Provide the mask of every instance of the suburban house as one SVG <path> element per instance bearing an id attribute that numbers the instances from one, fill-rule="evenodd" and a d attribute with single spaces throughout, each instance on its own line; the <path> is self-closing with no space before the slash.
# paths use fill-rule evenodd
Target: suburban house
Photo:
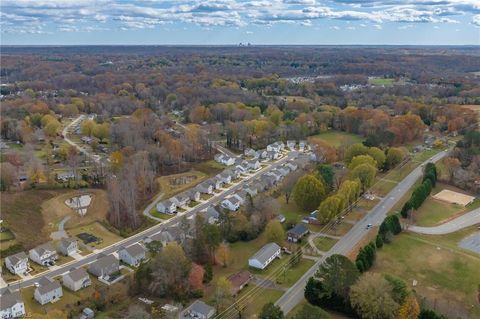
<path id="1" fill-rule="evenodd" d="M 272 170 L 268 172 L 267 171 L 266 175 L 269 176 L 273 177 L 275 181 L 275 183 L 279 182 L 282 178 L 283 176 L 276 170 Z"/>
<path id="2" fill-rule="evenodd" d="M 184 195 L 188 196 L 191 201 L 196 201 L 197 203 L 200 199 L 200 192 L 196 189 L 192 189 L 184 193 L 186 194 Z"/>
<path id="3" fill-rule="evenodd" d="M 30 259 L 39 264 L 45 266 L 52 266 L 57 258 L 58 260 L 58 256 L 56 251 L 52 244 L 48 243 L 36 247 L 34 248 L 29 251 L 29 255 Z"/>
<path id="4" fill-rule="evenodd" d="M 293 162 L 289 162 L 284 165 L 289 168 L 291 172 L 292 170 L 292 172 L 296 170 L 297 170 L 298 166 L 299 165 L 297 165 Z"/>
<path id="5" fill-rule="evenodd" d="M 288 140 L 287 143 L 287 147 L 291 150 L 293 151 L 294 149 L 295 151 L 296 141 L 292 140 Z"/>
<path id="6" fill-rule="evenodd" d="M 267 152 L 273 152 L 278 153 L 282 150 L 280 145 L 276 142 L 268 145 L 267 144 L 267 149 L 266 147 Z"/>
<path id="7" fill-rule="evenodd" d="M 241 190 L 232 195 L 232 197 L 234 197 L 238 199 L 240 203 L 240 205 L 242 205 L 244 204 L 246 199 L 247 199 L 247 192 L 243 190 Z"/>
<path id="8" fill-rule="evenodd" d="M 26 315 L 25 306 L 20 294 L 20 291 L 13 292 L 7 288 L 0 297 L 0 318 L 4 319 L 5 318 L 14 318 L 23 317 Z"/>
<path id="9" fill-rule="evenodd" d="M 235 162 L 235 158 L 227 156 L 227 155 L 222 154 L 218 154 L 214 156 L 215 161 L 224 165 L 229 166 L 233 165 Z"/>
<path id="10" fill-rule="evenodd" d="M 208 182 L 209 181 L 205 181 L 201 183 L 197 186 L 197 188 L 200 193 L 207 194 L 212 194 L 214 189 L 213 185 Z"/>
<path id="11" fill-rule="evenodd" d="M 72 238 L 62 238 L 60 242 L 58 248 L 60 253 L 61 253 L 66 256 L 70 256 L 78 252 L 78 242 L 76 239 Z"/>
<path id="12" fill-rule="evenodd" d="M 56 174 L 56 178 L 57 180 L 67 182 L 65 181 L 71 180 L 75 178 L 75 173 L 74 175 L 73 171 L 67 171 L 63 172 L 60 172 Z"/>
<path id="13" fill-rule="evenodd" d="M 303 237 L 309 233 L 309 231 L 307 227 L 306 227 L 304 223 L 300 223 L 298 224 L 287 232 L 287 240 L 291 242 L 296 242 L 294 243 L 301 241 L 302 237 Z"/>
<path id="14" fill-rule="evenodd" d="M 5 263 L 8 270 L 13 274 L 23 274 L 28 271 L 29 266 L 28 257 L 25 252 L 20 252 L 11 256 L 7 256 L 5 259 Z"/>
<path id="15" fill-rule="evenodd" d="M 229 171 L 225 171 L 215 176 L 224 183 L 226 184 L 230 184 L 232 179 L 232 173 Z"/>
<path id="16" fill-rule="evenodd" d="M 274 243 L 268 243 L 261 248 L 257 253 L 250 258 L 248 262 L 249 266 L 259 269 L 264 269 L 276 258 L 280 256 L 281 252 L 281 248 L 278 244 Z"/>
<path id="17" fill-rule="evenodd" d="M 224 183 L 223 180 L 217 177 L 215 177 L 211 179 L 211 181 L 215 189 L 220 189 L 222 188 Z"/>
<path id="18" fill-rule="evenodd" d="M 299 150 L 302 152 L 308 150 L 308 146 L 306 142 L 307 141 L 300 141 L 299 144 Z"/>
<path id="19" fill-rule="evenodd" d="M 258 189 L 256 185 L 255 185 L 249 184 L 251 185 L 248 185 L 243 188 L 245 192 L 249 194 L 252 197 L 256 195 L 257 195 L 258 191 Z"/>
<path id="20" fill-rule="evenodd" d="M 153 241 L 157 241 L 162 243 L 162 246 L 164 246 L 171 242 L 173 242 L 176 240 L 175 239 L 171 233 L 165 230 L 160 232 L 159 232 L 144 240 L 144 242 L 148 244 L 149 243 Z"/>
<path id="21" fill-rule="evenodd" d="M 258 153 L 260 158 L 265 159 L 267 158 L 268 154 L 269 153 L 265 150 L 261 150 L 256 153 Z"/>
<path id="22" fill-rule="evenodd" d="M 61 286 L 59 282 L 55 280 L 46 277 L 42 277 L 38 282 L 38 286 L 34 292 L 34 297 L 42 306 L 50 302 L 55 302 L 59 300 L 63 295 L 63 291 Z"/>
<path id="23" fill-rule="evenodd" d="M 222 201 L 221 205 L 222 207 L 231 211 L 236 211 L 239 209 L 240 205 L 240 200 L 237 198 L 233 196 L 231 196 Z"/>
<path id="24" fill-rule="evenodd" d="M 95 315 L 94 311 L 90 308 L 86 307 L 88 308 L 84 308 L 79 318 L 80 319 L 94 319 Z"/>
<path id="25" fill-rule="evenodd" d="M 110 254 L 111 255 L 104 256 L 99 258 L 88 266 L 88 272 L 98 277 L 99 278 L 111 275 L 112 274 L 119 271 L 119 261 L 115 256 Z"/>
<path id="26" fill-rule="evenodd" d="M 232 168 L 234 169 L 231 169 L 232 176 L 232 180 L 233 180 L 237 179 L 241 177 L 242 172 L 241 170 L 237 168 Z"/>
<path id="27" fill-rule="evenodd" d="M 232 288 L 232 295 L 237 295 L 243 288 L 247 286 L 250 281 L 253 277 L 250 272 L 246 271 L 241 271 L 239 272 L 234 274 L 228 277 L 229 282 L 230 281 Z"/>
<path id="28" fill-rule="evenodd" d="M 253 157 L 257 156 L 257 152 L 251 148 L 246 148 L 244 151 L 244 155 L 248 157 Z"/>
<path id="29" fill-rule="evenodd" d="M 173 214 L 175 213 L 177 209 L 177 204 L 176 206 L 175 202 L 170 199 L 167 199 L 167 200 L 157 203 L 156 208 L 158 212 L 168 214 Z"/>
<path id="30" fill-rule="evenodd" d="M 179 194 L 169 199 L 174 203 L 175 203 L 176 207 L 180 207 L 184 208 L 187 207 L 190 201 L 190 199 L 187 195 L 183 194 Z"/>
<path id="31" fill-rule="evenodd" d="M 119 256 L 120 260 L 131 266 L 138 266 L 146 257 L 146 249 L 141 245 L 137 243 L 134 244 L 125 248 L 122 248 L 119 252 Z"/>
<path id="32" fill-rule="evenodd" d="M 221 207 L 215 206 L 209 206 L 206 211 L 205 215 L 205 219 L 207 223 L 212 224 L 217 224 L 219 220 Z"/>
<path id="33" fill-rule="evenodd" d="M 276 178 L 270 175 L 264 174 L 261 178 L 261 182 L 265 184 L 266 188 L 264 189 L 269 189 L 274 185 L 276 184 L 277 180 Z"/>
<path id="34" fill-rule="evenodd" d="M 267 156 L 265 157 L 269 160 L 275 160 L 279 158 L 280 157 L 280 153 L 279 152 L 271 151 L 267 151 Z"/>
<path id="35" fill-rule="evenodd" d="M 247 163 L 249 169 L 252 170 L 256 170 L 260 168 L 261 166 L 259 161 L 255 159 L 253 160 L 249 160 Z"/>
<path id="36" fill-rule="evenodd" d="M 214 317 L 215 313 L 216 312 L 214 307 L 212 307 L 200 300 L 197 300 L 194 302 L 188 307 L 180 313 L 179 318 L 182 319 L 209 319 Z"/>
<path id="37" fill-rule="evenodd" d="M 283 177 L 285 177 L 290 173 L 290 169 L 284 166 L 280 167 L 276 170 L 276 171 L 280 173 Z"/>
<path id="38" fill-rule="evenodd" d="M 79 268 L 77 269 L 73 269 L 71 270 L 67 273 L 63 275 L 63 285 L 69 289 L 73 291 L 77 291 L 81 289 L 85 288 L 91 285 L 91 281 L 89 276 L 87 272 L 83 268 Z"/>

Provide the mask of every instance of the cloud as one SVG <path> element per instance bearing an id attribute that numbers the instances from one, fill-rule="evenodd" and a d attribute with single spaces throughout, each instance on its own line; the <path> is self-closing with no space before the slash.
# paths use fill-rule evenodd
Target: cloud
<path id="1" fill-rule="evenodd" d="M 2 0 L 2 12 L 0 24 L 2 32 L 20 33 L 29 32 L 43 32 L 49 30 L 80 32 L 89 28 L 107 28 L 124 30 L 154 28 L 160 25 L 180 23 L 205 27 L 219 26 L 226 27 L 242 27 L 253 24 L 268 26 L 280 23 L 292 23 L 305 26 L 312 26 L 319 20 L 361 21 L 360 28 L 368 24 L 379 25 L 387 22 L 412 24 L 419 23 L 458 23 L 456 16 L 472 15 L 472 24 L 479 26 L 480 0 L 333 0 L 327 1 L 305 0 L 137 0 Z"/>
<path id="2" fill-rule="evenodd" d="M 480 15 L 475 15 L 472 19 L 472 24 L 473 24 L 480 27 Z"/>

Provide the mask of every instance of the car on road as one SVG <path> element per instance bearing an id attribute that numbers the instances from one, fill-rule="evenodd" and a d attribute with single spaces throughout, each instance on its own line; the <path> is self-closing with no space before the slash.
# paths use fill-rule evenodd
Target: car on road
<path id="1" fill-rule="evenodd" d="M 372 228 L 373 225 L 369 223 L 370 224 L 367 224 L 366 228 L 367 230 Z"/>

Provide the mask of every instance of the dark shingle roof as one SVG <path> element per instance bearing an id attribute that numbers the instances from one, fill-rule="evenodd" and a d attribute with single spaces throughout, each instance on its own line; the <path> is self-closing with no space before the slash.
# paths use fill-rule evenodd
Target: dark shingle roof
<path id="1" fill-rule="evenodd" d="M 37 288 L 40 294 L 42 295 L 62 287 L 58 281 L 51 279 L 47 277 L 42 277 L 39 281 L 39 287 Z"/>
<path id="2" fill-rule="evenodd" d="M 5 310 L 10 308 L 16 304 L 19 303 L 23 302 L 19 291 L 13 292 L 9 290 L 11 289 L 6 289 L 4 293 L 0 296 L 0 310 Z"/>
<path id="3" fill-rule="evenodd" d="M 79 268 L 77 269 L 69 270 L 71 271 L 64 276 L 66 276 L 70 277 L 74 282 L 82 280 L 87 277 L 89 277 L 88 273 L 83 268 Z"/>

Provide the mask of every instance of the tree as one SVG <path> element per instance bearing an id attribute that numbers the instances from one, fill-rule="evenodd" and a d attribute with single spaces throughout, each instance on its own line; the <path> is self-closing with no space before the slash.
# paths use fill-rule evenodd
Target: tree
<path id="1" fill-rule="evenodd" d="M 413 295 L 410 295 L 402 305 L 399 310 L 398 319 L 415 319 L 419 318 L 420 312 L 420 308 L 418 303 L 416 299 Z"/>
<path id="2" fill-rule="evenodd" d="M 392 287 L 392 297 L 398 304 L 402 304 L 405 303 L 407 297 L 408 297 L 409 293 L 408 288 L 405 282 L 401 279 L 392 275 L 388 274 L 387 273 L 384 277 L 390 284 Z"/>
<path id="3" fill-rule="evenodd" d="M 360 143 L 356 143 L 358 144 L 354 144 L 347 148 L 347 150 L 345 152 L 344 159 L 345 163 L 350 164 L 351 161 L 355 156 L 368 154 L 368 147 Z"/>
<path id="4" fill-rule="evenodd" d="M 448 319 L 448 317 L 436 313 L 432 310 L 426 309 L 422 309 L 419 314 L 418 319 Z"/>
<path id="5" fill-rule="evenodd" d="M 208 223 L 204 225 L 203 230 L 204 235 L 205 239 L 205 245 L 207 246 L 209 253 L 211 259 L 214 264 L 215 262 L 215 251 L 219 245 L 221 241 L 220 231 L 218 227 L 219 226 L 208 224 Z"/>
<path id="6" fill-rule="evenodd" d="M 443 160 L 444 167 L 446 171 L 448 180 L 450 182 L 452 182 L 456 171 L 461 167 L 461 163 L 459 159 L 454 157 L 448 157 Z"/>
<path id="7" fill-rule="evenodd" d="M 329 296 L 333 294 L 339 296 L 344 300 L 348 300 L 350 287 L 358 280 L 360 273 L 352 262 L 346 257 L 342 255 L 334 254 L 326 259 L 325 262 L 320 265 L 316 275 L 321 281 L 324 289 L 324 293 Z"/>
<path id="8" fill-rule="evenodd" d="M 45 134 L 46 135 L 50 137 L 55 137 L 60 129 L 61 125 L 56 119 L 54 120 L 49 122 L 44 126 L 43 130 Z"/>
<path id="9" fill-rule="evenodd" d="M 318 210 L 319 211 L 318 216 L 320 222 L 326 223 L 334 219 L 337 215 L 341 213 L 346 206 L 346 202 L 345 197 L 341 194 L 337 194 L 328 197 L 320 203 Z"/>
<path id="10" fill-rule="evenodd" d="M 95 125 L 93 133 L 93 135 L 99 139 L 101 143 L 104 139 L 110 136 L 110 124 L 109 124 L 105 122 L 105 123 Z"/>
<path id="11" fill-rule="evenodd" d="M 362 318 L 375 319 L 394 319 L 398 313 L 399 305 L 392 299 L 392 287 L 380 274 L 372 273 L 366 273 L 350 288 L 350 300 L 353 307 Z"/>
<path id="12" fill-rule="evenodd" d="M 302 209 L 306 211 L 316 209 L 325 196 L 325 188 L 321 182 L 318 179 L 311 175 L 305 175 L 299 179 L 293 190 L 293 197 L 297 205 Z"/>
<path id="13" fill-rule="evenodd" d="M 81 127 L 81 132 L 82 134 L 87 136 L 91 136 L 94 134 L 94 130 L 96 126 L 96 123 L 92 120 L 86 120 L 82 122 Z"/>
<path id="14" fill-rule="evenodd" d="M 405 157 L 405 153 L 402 148 L 392 147 L 388 149 L 386 157 L 386 166 L 389 170 L 390 169 L 398 165 Z"/>
<path id="15" fill-rule="evenodd" d="M 360 164 L 352 170 L 350 175 L 353 179 L 357 178 L 360 180 L 362 187 L 362 191 L 364 191 L 368 188 L 373 185 L 377 171 L 376 167 L 369 164 Z"/>
<path id="16" fill-rule="evenodd" d="M 351 170 L 355 169 L 358 166 L 362 164 L 368 164 L 374 167 L 378 167 L 378 164 L 374 158 L 369 155 L 359 155 L 354 157 L 353 157 L 348 167 Z"/>
<path id="17" fill-rule="evenodd" d="M 337 152 L 334 146 L 331 145 L 327 142 L 319 138 L 311 138 L 308 143 L 312 146 L 312 150 L 315 155 L 316 161 L 320 163 L 331 163 L 336 161 L 337 159 Z"/>
<path id="18" fill-rule="evenodd" d="M 265 304 L 262 309 L 259 315 L 259 319 L 283 319 L 284 317 L 283 311 L 279 308 L 281 307 L 275 306 L 272 302 L 268 302 L 270 303 Z"/>
<path id="19" fill-rule="evenodd" d="M 367 154 L 373 158 L 376 162 L 377 164 L 377 168 L 380 169 L 384 166 L 386 160 L 386 156 L 384 152 L 380 149 L 376 147 L 370 147 Z"/>
<path id="20" fill-rule="evenodd" d="M 329 314 L 319 307 L 306 303 L 296 315 L 293 319 L 326 319 L 331 318 Z"/>
<path id="21" fill-rule="evenodd" d="M 195 263 L 192 263 L 192 266 L 190 271 L 188 280 L 190 288 L 193 291 L 200 291 L 204 289 L 203 282 L 205 271 L 203 267 Z"/>
<path id="22" fill-rule="evenodd" d="M 317 166 L 317 171 L 318 173 L 321 177 L 325 187 L 326 187 L 327 191 L 327 192 L 331 192 L 333 189 L 334 180 L 335 176 L 335 172 L 332 166 L 327 164 L 321 164 Z"/>
<path id="23" fill-rule="evenodd" d="M 286 203 L 288 204 L 292 193 L 297 181 L 304 174 L 301 170 L 297 170 L 293 172 L 292 172 L 285 177 L 282 183 L 281 188 L 284 193 Z"/>
<path id="24" fill-rule="evenodd" d="M 228 303 L 229 303 L 232 296 L 232 285 L 230 281 L 225 277 L 220 277 L 216 283 L 215 294 L 214 299 L 215 297 L 215 304 L 217 309 L 217 313 L 223 310 Z"/>
<path id="25" fill-rule="evenodd" d="M 230 252 L 228 244 L 224 242 L 225 243 L 221 243 L 216 252 L 216 259 L 223 267 L 227 267 L 228 264 L 230 259 Z"/>
<path id="26" fill-rule="evenodd" d="M 284 240 L 285 236 L 285 232 L 282 226 L 278 220 L 271 220 L 267 225 L 265 231 L 266 236 L 269 242 L 274 242 L 278 244 L 282 244 Z"/>
<path id="27" fill-rule="evenodd" d="M 128 319 L 149 319 L 152 317 L 151 316 L 142 306 L 133 304 L 135 305 L 133 305 L 129 306 L 128 311 L 128 312 L 125 318 Z"/>

